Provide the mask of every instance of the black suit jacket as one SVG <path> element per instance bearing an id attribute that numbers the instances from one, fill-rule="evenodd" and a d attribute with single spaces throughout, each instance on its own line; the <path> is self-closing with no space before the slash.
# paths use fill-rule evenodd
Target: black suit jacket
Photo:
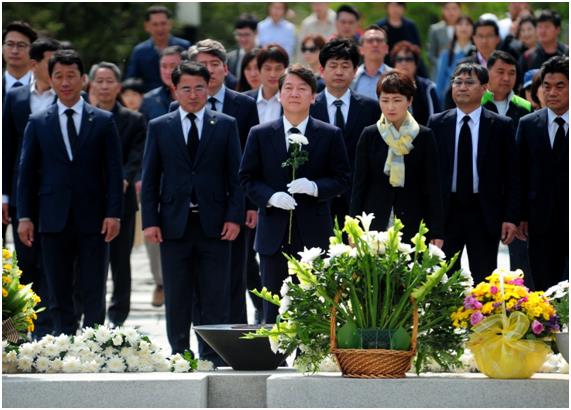
<path id="1" fill-rule="evenodd" d="M 152 226 L 160 226 L 164 240 L 178 239 L 183 236 L 187 222 L 192 191 L 194 191 L 200 208 L 200 220 L 206 236 L 219 239 L 224 222 L 244 223 L 244 197 L 239 185 L 238 174 L 241 153 L 236 120 L 222 113 L 206 109 L 200 142 L 195 161 L 191 161 L 183 134 L 179 111 L 172 112 L 155 119 L 149 123 L 143 161 L 143 173 L 141 199 L 143 229 Z"/>
<path id="2" fill-rule="evenodd" d="M 127 189 L 124 194 L 124 214 L 135 213 L 138 208 L 135 187 L 135 182 L 141 179 L 141 165 L 145 141 L 146 127 L 146 122 L 144 116 L 140 113 L 129 110 L 117 102 L 112 112 L 117 125 L 119 135 L 121 139 L 122 151 L 123 177 L 128 183 Z"/>
<path id="3" fill-rule="evenodd" d="M 501 231 L 501 223 L 506 222 L 518 224 L 520 220 L 520 184 L 518 159 L 512 122 L 508 117 L 502 116 L 482 108 L 479 127 L 477 154 L 477 170 L 479 178 L 478 192 L 487 228 L 490 234 L 499 236 Z M 449 203 L 454 165 L 456 123 L 457 117 L 456 108 L 433 115 L 429 120 L 428 127 L 432 129 L 436 138 L 440 161 L 440 174 L 442 185 L 445 220 L 449 209 Z"/>
<path id="4" fill-rule="evenodd" d="M 551 147 L 548 131 L 548 120 L 547 109 L 544 108 L 521 118 L 517 132 L 517 138 L 520 157 L 522 189 L 522 221 L 528 221 L 530 234 L 537 233 L 544 233 L 554 221 L 563 229 L 568 230 L 569 189 L 569 156 L 568 149 L 564 156 L 558 158 Z M 556 208 L 563 209 L 563 214 L 554 212 Z M 569 136 L 567 131 L 567 142 Z"/>
<path id="5" fill-rule="evenodd" d="M 301 194 L 295 195 L 297 206 L 294 212 L 294 217 L 304 246 L 326 248 L 333 228 L 330 210 L 330 200 L 346 191 L 349 185 L 349 176 L 350 170 L 345 146 L 339 129 L 309 116 L 305 135 L 310 143 L 302 149 L 308 149 L 309 160 L 297 170 L 296 178 L 306 178 L 316 183 L 318 188 L 318 197 Z M 285 134 L 282 117 L 280 119 L 254 127 L 249 135 L 240 168 L 240 181 L 249 198 L 258 208 L 259 216 L 254 248 L 258 252 L 265 255 L 275 254 L 279 249 L 288 228 L 289 212 L 275 207 L 266 207 L 270 197 L 277 191 L 287 192 L 287 185 L 291 180 L 291 168 L 280 166 L 288 157 L 286 149 Z"/>
<path id="6" fill-rule="evenodd" d="M 233 75 L 237 77 L 241 68 L 238 66 L 239 56 L 239 49 L 234 49 L 236 50 L 231 50 L 227 55 L 227 63 L 228 69 Z"/>
<path id="7" fill-rule="evenodd" d="M 419 133 L 413 142 L 414 148 L 404 157 L 405 169 L 405 183 L 403 188 L 390 186 L 389 178 L 384 172 L 384 166 L 388 153 L 388 146 L 381 137 L 375 124 L 365 128 L 358 143 L 351 200 L 351 215 L 359 215 L 363 212 L 376 214 L 372 224 L 372 230 L 386 230 L 389 220 L 391 210 L 394 206 L 395 215 L 404 223 L 404 239 L 408 240 L 417 233 L 420 222 L 424 220 L 429 230 L 428 236 L 432 239 L 442 239 L 444 234 L 442 201 L 439 172 L 438 152 L 435 138 L 431 130 L 421 125 Z"/>

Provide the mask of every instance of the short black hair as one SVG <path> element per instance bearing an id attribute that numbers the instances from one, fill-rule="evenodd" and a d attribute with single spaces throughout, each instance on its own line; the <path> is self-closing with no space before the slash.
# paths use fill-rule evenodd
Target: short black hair
<path id="1" fill-rule="evenodd" d="M 176 45 L 173 46 L 171 46 L 167 47 L 161 51 L 160 55 L 160 59 L 161 59 L 166 56 L 173 55 L 180 55 L 182 60 L 182 54 L 184 50 L 184 48 L 180 46 Z"/>
<path id="2" fill-rule="evenodd" d="M 518 28 L 518 32 L 519 30 L 519 26 L 520 26 L 524 23 L 530 22 L 535 28 L 537 25 L 537 21 L 536 17 L 530 14 L 530 15 L 523 16 L 520 20 Z"/>
<path id="3" fill-rule="evenodd" d="M 182 75 L 199 76 L 201 77 L 208 83 L 210 79 L 210 75 L 208 69 L 204 65 L 194 62 L 186 62 L 177 66 L 173 71 L 171 75 L 171 78 L 174 85 L 176 87 L 180 81 Z"/>
<path id="4" fill-rule="evenodd" d="M 410 101 L 414 96 L 417 90 L 417 88 L 413 80 L 401 70 L 395 69 L 387 72 L 381 77 L 377 83 L 376 90 L 377 96 L 380 97 L 381 93 L 384 92 L 390 94 L 400 94 L 405 96 Z"/>
<path id="5" fill-rule="evenodd" d="M 32 60 L 39 62 L 43 60 L 45 52 L 56 51 L 61 49 L 61 45 L 59 41 L 51 38 L 39 38 L 32 43 L 30 48 L 29 55 Z"/>
<path id="6" fill-rule="evenodd" d="M 171 12 L 167 7 L 163 6 L 159 6 L 155 5 L 148 8 L 145 13 L 145 21 L 149 21 L 151 17 L 151 15 L 156 14 L 165 14 L 167 18 L 171 18 L 172 17 L 172 13 Z"/>
<path id="7" fill-rule="evenodd" d="M 505 51 L 500 50 L 497 50 L 493 51 L 489 58 L 487 62 L 487 69 L 490 70 L 498 60 L 500 60 L 507 64 L 515 66 L 517 71 L 517 66 L 518 66 L 517 62 L 513 56 L 509 53 Z"/>
<path id="8" fill-rule="evenodd" d="M 565 77 L 569 78 L 569 57 L 565 56 L 554 56 L 542 64 L 541 69 L 541 82 L 543 82 L 547 74 L 562 73 Z"/>
<path id="9" fill-rule="evenodd" d="M 138 78 L 129 78 L 122 82 L 122 92 L 129 90 L 136 92 L 142 95 L 143 94 L 145 93 L 144 83 L 143 83 L 142 79 Z"/>
<path id="10" fill-rule="evenodd" d="M 360 55 L 357 44 L 353 40 L 345 39 L 335 39 L 325 44 L 319 54 L 319 61 L 322 67 L 324 67 L 329 59 L 349 60 L 355 68 L 359 66 Z"/>
<path id="11" fill-rule="evenodd" d="M 279 82 L 279 89 L 281 90 L 284 83 L 287 75 L 295 75 L 301 79 L 310 86 L 313 94 L 315 94 L 317 90 L 317 84 L 315 76 L 311 70 L 302 66 L 301 64 L 294 64 L 287 68 L 284 74 L 280 77 Z"/>
<path id="12" fill-rule="evenodd" d="M 473 34 L 475 37 L 478 28 L 481 27 L 493 27 L 496 36 L 499 37 L 499 29 L 498 25 L 495 20 L 489 19 L 479 19 L 474 25 Z"/>
<path id="13" fill-rule="evenodd" d="M 452 76 L 452 79 L 462 74 L 467 74 L 472 75 L 472 73 L 475 73 L 478 79 L 482 85 L 487 84 L 489 80 L 489 75 L 487 69 L 479 64 L 473 63 L 460 63 L 456 68 Z"/>
<path id="14" fill-rule="evenodd" d="M 10 32 L 17 32 L 25 36 L 29 39 L 30 43 L 32 43 L 38 38 L 38 34 L 32 28 L 29 24 L 23 21 L 14 21 L 7 24 L 4 28 L 2 36 L 2 42 L 4 42 L 6 35 Z"/>
<path id="15" fill-rule="evenodd" d="M 561 25 L 561 19 L 560 15 L 556 11 L 550 10 L 542 10 L 537 18 L 537 23 L 544 22 L 552 22 L 555 27 L 560 27 Z"/>
<path id="16" fill-rule="evenodd" d="M 257 30 L 258 20 L 254 15 L 248 13 L 244 13 L 239 16 L 234 25 L 234 29 L 239 29 L 248 28 L 255 32 Z"/>
<path id="17" fill-rule="evenodd" d="M 82 76 L 84 73 L 84 68 L 83 63 L 79 54 L 76 50 L 66 49 L 64 50 L 58 50 L 54 52 L 50 59 L 48 63 L 48 69 L 49 75 L 51 78 L 55 65 L 58 63 L 64 65 L 71 65 L 76 64 L 79 71 Z"/>
<path id="18" fill-rule="evenodd" d="M 354 6 L 344 4 L 340 6 L 339 6 L 337 10 L 336 11 L 336 20 L 339 19 L 339 16 L 341 12 L 345 12 L 354 15 L 357 20 L 360 20 L 361 16 L 359 12 Z"/>
<path id="19" fill-rule="evenodd" d="M 287 68 L 289 65 L 289 57 L 287 52 L 284 48 L 279 45 L 275 43 L 271 43 L 263 47 L 257 55 L 256 57 L 258 68 L 260 71 L 262 66 L 266 61 L 271 60 L 276 62 L 281 63 Z"/>

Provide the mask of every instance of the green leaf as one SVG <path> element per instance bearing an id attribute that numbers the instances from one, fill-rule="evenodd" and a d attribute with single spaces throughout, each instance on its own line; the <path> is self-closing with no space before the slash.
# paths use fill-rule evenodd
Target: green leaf
<path id="1" fill-rule="evenodd" d="M 339 348 L 358 348 L 360 343 L 360 339 L 357 330 L 357 325 L 354 321 L 350 320 L 342 326 L 338 328 L 337 333 L 337 344 Z"/>
<path id="2" fill-rule="evenodd" d="M 392 332 L 390 337 L 391 343 L 391 349 L 396 350 L 403 350 L 405 351 L 410 349 L 411 338 L 409 334 L 403 327 L 399 327 L 396 331 Z"/>

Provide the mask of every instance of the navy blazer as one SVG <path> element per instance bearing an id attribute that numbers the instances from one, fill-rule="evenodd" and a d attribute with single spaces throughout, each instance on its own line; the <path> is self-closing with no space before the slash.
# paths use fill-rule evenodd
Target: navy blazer
<path id="1" fill-rule="evenodd" d="M 163 85 L 149 91 L 145 94 L 139 111 L 144 115 L 147 121 L 154 119 L 167 113 L 169 109 L 169 105 L 173 102 L 170 91 Z"/>
<path id="2" fill-rule="evenodd" d="M 479 185 L 478 190 L 485 221 L 490 234 L 500 236 L 502 222 L 510 222 L 517 225 L 520 221 L 520 184 L 518 158 L 513 125 L 511 119 L 482 108 L 479 129 L 477 153 L 477 170 L 479 178 Z M 441 187 L 443 192 L 443 201 L 445 220 L 448 212 L 454 165 L 456 122 L 456 109 L 452 109 L 431 116 L 428 123 L 428 128 L 432 129 L 437 141 L 440 164 Z"/>
<path id="3" fill-rule="evenodd" d="M 318 197 L 300 194 L 295 195 L 297 206 L 294 212 L 294 217 L 304 246 L 311 247 L 318 246 L 324 249 L 328 246 L 329 238 L 333 230 L 330 208 L 330 200 L 349 189 L 350 168 L 343 138 L 339 129 L 309 116 L 305 135 L 310 142 L 306 147 L 310 159 L 297 170 L 296 178 L 306 178 L 316 183 L 318 188 Z M 289 212 L 275 207 L 267 207 L 267 203 L 273 194 L 280 191 L 287 192 L 287 184 L 292 180 L 291 167 L 283 168 L 282 163 L 288 158 L 282 117 L 281 119 L 254 127 L 250 132 L 240 167 L 240 181 L 248 197 L 258 208 L 259 215 L 254 249 L 261 254 L 268 255 L 277 253 L 288 228 Z"/>
<path id="4" fill-rule="evenodd" d="M 64 229 L 71 211 L 81 233 L 100 233 L 103 219 L 107 217 L 121 218 L 122 214 L 122 155 L 119 135 L 111 113 L 103 111 L 85 103 L 84 105 L 76 155 L 74 161 L 70 161 L 65 146 L 59 122 L 57 105 L 52 105 L 46 110 L 31 115 L 25 130 L 19 168 L 17 208 L 18 218 L 31 217 L 35 208 L 39 204 L 39 233 L 57 233 Z"/>
<path id="5" fill-rule="evenodd" d="M 143 161 L 143 171 L 141 201 L 143 229 L 154 226 L 161 228 L 164 240 L 177 239 L 183 236 L 187 222 L 193 189 L 200 209 L 200 220 L 206 236 L 219 239 L 224 222 L 244 223 L 244 197 L 239 185 L 238 170 L 241 154 L 236 120 L 222 113 L 206 109 L 199 147 L 194 164 L 190 159 L 182 130 L 182 124 L 178 110 L 155 119 L 149 123 Z"/>
<path id="6" fill-rule="evenodd" d="M 528 221 L 530 233 L 543 233 L 548 230 L 552 223 L 553 218 L 559 218 L 555 221 L 567 230 L 568 222 L 568 211 L 563 215 L 555 215 L 554 211 L 557 205 L 562 209 L 569 210 L 569 153 L 566 149 L 565 156 L 558 158 L 552 148 L 548 131 L 548 120 L 547 109 L 545 108 L 521 117 L 517 131 L 517 140 L 520 157 L 522 188 L 521 192 L 522 214 L 522 221 Z M 569 136 L 567 131 L 567 142 Z"/>

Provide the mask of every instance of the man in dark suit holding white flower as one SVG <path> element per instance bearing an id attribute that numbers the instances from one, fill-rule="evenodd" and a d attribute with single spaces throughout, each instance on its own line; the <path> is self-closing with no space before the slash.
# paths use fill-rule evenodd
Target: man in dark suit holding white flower
<path id="1" fill-rule="evenodd" d="M 260 267 L 263 286 L 277 295 L 288 273 L 287 262 L 282 252 L 294 255 L 305 247 L 317 247 L 326 248 L 332 231 L 330 204 L 331 199 L 345 192 L 349 186 L 350 166 L 341 131 L 337 128 L 309 116 L 309 107 L 315 101 L 316 83 L 312 72 L 298 65 L 292 65 L 280 80 L 280 99 L 285 113 L 280 119 L 252 128 L 248 137 L 239 173 L 241 183 L 250 200 L 258 207 L 258 225 L 254 247 L 260 255 Z M 281 166 L 285 162 L 292 162 L 292 152 L 301 150 L 307 152 L 307 161 L 297 161 L 299 166 L 293 171 L 292 166 Z M 278 313 L 278 307 L 264 302 L 264 318 L 267 323 L 273 323 Z"/>

